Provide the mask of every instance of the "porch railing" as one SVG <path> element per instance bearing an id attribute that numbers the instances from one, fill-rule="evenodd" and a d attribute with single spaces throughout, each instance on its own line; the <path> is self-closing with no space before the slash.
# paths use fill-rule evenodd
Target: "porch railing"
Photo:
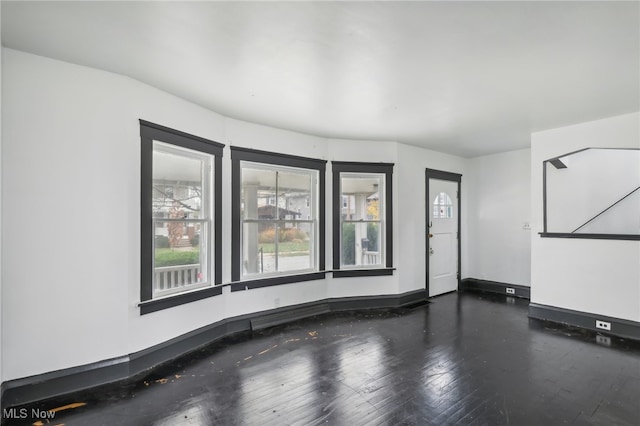
<path id="1" fill-rule="evenodd" d="M 364 250 L 362 253 L 362 264 L 365 265 L 375 265 L 379 264 L 380 260 L 379 256 L 379 252 L 375 251 L 370 251 Z"/>
<path id="2" fill-rule="evenodd" d="M 155 284 L 156 290 L 166 290 L 197 283 L 199 280 L 200 268 L 200 264 L 188 264 L 190 265 L 168 266 L 155 268 Z"/>

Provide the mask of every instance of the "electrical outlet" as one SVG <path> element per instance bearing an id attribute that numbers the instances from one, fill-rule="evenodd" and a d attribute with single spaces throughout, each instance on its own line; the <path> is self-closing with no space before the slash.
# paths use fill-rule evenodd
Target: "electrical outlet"
<path id="1" fill-rule="evenodd" d="M 602 329 L 610 331 L 611 329 L 611 323 L 597 320 L 595 321 L 596 325 L 596 328 Z"/>
<path id="2" fill-rule="evenodd" d="M 513 288 L 506 288 L 506 293 L 509 294 L 515 294 L 515 289 Z"/>

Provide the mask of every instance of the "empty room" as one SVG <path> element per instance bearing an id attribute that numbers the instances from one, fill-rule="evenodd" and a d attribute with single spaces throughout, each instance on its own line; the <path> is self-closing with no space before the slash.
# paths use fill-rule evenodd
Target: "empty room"
<path id="1" fill-rule="evenodd" d="M 636 1 L 378 1 L 313 2 L 4 1 L 0 2 L 1 33 L 0 366 L 2 425 L 556 425 L 640 425 L 640 2 Z"/>

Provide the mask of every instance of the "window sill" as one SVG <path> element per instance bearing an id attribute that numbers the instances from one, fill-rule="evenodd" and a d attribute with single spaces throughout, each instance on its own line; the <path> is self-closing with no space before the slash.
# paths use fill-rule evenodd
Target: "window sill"
<path id="1" fill-rule="evenodd" d="M 322 271 L 302 274 L 280 276 L 236 282 L 208 287 L 183 293 L 179 293 L 153 300 L 144 301 L 139 303 L 140 314 L 143 315 L 222 294 L 222 287 L 231 286 L 231 292 L 241 291 L 253 289 L 315 280 L 324 279 L 327 273 L 333 273 L 333 278 L 354 277 L 381 276 L 391 276 L 396 268 L 376 268 L 374 269 L 354 269 Z"/>
<path id="2" fill-rule="evenodd" d="M 157 299 L 141 302 L 137 305 L 140 309 L 140 314 L 142 315 L 177 306 L 210 297 L 216 296 L 222 294 L 222 290 L 221 286 L 212 286 L 204 288 L 163 297 Z"/>
<path id="3" fill-rule="evenodd" d="M 544 232 L 540 232 L 539 235 L 543 238 L 562 238 L 585 239 L 593 239 L 616 240 L 640 240 L 640 235 L 630 234 L 589 234 L 585 233 L 581 234 L 573 233 L 566 233 Z"/>
<path id="4" fill-rule="evenodd" d="M 393 275 L 393 271 L 397 268 L 388 267 L 386 268 L 364 269 L 337 269 L 332 271 L 334 278 L 353 277 L 380 276 L 386 276 Z"/>
<path id="5" fill-rule="evenodd" d="M 327 271 L 316 272 L 294 275 L 289 275 L 277 276 L 266 278 L 261 278 L 244 281 L 235 282 L 230 284 L 231 288 L 231 292 L 241 291 L 265 287 L 301 282 L 322 279 L 324 279 Z"/>

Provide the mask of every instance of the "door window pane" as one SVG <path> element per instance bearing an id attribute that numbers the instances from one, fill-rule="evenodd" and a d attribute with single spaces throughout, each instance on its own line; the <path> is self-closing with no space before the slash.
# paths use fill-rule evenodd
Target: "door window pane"
<path id="1" fill-rule="evenodd" d="M 436 197 L 433 203 L 433 219 L 444 218 L 453 218 L 453 204 L 451 198 L 447 193 L 441 192 Z"/>

